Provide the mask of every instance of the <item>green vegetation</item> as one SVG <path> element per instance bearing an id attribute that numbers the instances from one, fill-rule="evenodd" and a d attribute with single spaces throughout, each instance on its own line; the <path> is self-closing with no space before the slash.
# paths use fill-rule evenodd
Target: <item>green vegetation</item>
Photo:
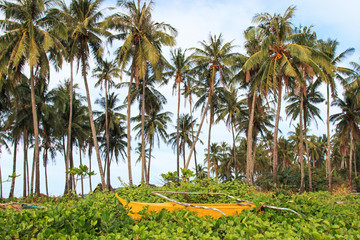
<path id="1" fill-rule="evenodd" d="M 155 190 L 213 192 L 225 192 L 237 197 L 255 202 L 258 207 L 264 204 L 290 208 L 300 213 L 303 217 L 298 216 L 290 212 L 270 209 L 255 208 L 250 211 L 244 211 L 238 216 L 225 216 L 215 220 L 209 217 L 205 218 L 198 217 L 195 213 L 182 210 L 171 213 L 164 211 L 158 213 L 146 214 L 139 222 L 135 222 L 131 217 L 127 215 L 127 210 L 122 206 L 111 192 L 103 192 L 91 193 L 83 199 L 75 197 L 65 197 L 60 199 L 46 198 L 38 199 L 38 203 L 30 203 L 46 206 L 46 209 L 39 210 L 27 209 L 17 212 L 10 209 L 0 212 L 0 239 L 28 239 L 32 238 L 45 239 L 240 239 L 358 239 L 360 232 L 360 196 L 350 196 L 346 200 L 355 204 L 334 204 L 339 201 L 349 192 L 341 189 L 331 194 L 327 190 L 314 193 L 293 194 L 284 190 L 265 193 L 259 192 L 239 181 L 231 181 L 219 184 L 216 180 L 196 180 L 179 184 L 172 183 L 164 187 L 151 188 L 147 184 L 140 187 L 128 187 L 122 188 L 116 191 L 122 198 L 145 202 L 159 202 L 164 200 L 148 193 Z M 210 203 L 235 201 L 225 197 L 195 196 L 176 195 L 172 197 L 182 201 Z M 32 201 L 29 199 L 17 199 L 21 201 Z"/>

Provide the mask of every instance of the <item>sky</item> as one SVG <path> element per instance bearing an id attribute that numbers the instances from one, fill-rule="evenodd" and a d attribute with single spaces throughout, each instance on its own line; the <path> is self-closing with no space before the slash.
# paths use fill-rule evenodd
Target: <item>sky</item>
<path id="1" fill-rule="evenodd" d="M 345 0 L 341 1 L 329 0 L 299 0 L 295 1 L 285 0 L 272 1 L 264 0 L 224 0 L 220 1 L 210 0 L 156 0 L 153 10 L 153 19 L 158 22 L 165 22 L 176 28 L 178 32 L 176 40 L 177 46 L 183 48 L 200 47 L 199 41 L 208 40 L 209 34 L 223 35 L 225 41 L 231 41 L 237 46 L 236 51 L 244 54 L 243 45 L 244 41 L 243 33 L 246 28 L 253 25 L 252 20 L 256 13 L 282 14 L 290 6 L 296 6 L 295 16 L 292 22 L 296 26 L 313 26 L 313 30 L 317 33 L 317 37 L 325 40 L 329 38 L 338 40 L 339 44 L 338 53 L 352 47 L 356 49 L 355 53 L 346 59 L 342 66 L 348 66 L 351 60 L 359 63 L 360 39 L 360 16 L 358 12 L 360 8 L 360 0 Z M 151 169 L 151 183 L 158 185 L 163 184 L 160 174 L 176 170 L 176 156 L 173 150 L 162 142 L 159 150 L 155 144 Z M 64 187 L 65 166 L 62 154 L 58 154 L 48 165 L 49 187 L 49 194 L 57 196 L 62 194 Z M 128 183 L 127 165 L 121 159 L 118 164 L 112 162 L 112 184 L 115 188 Z M 175 131 L 176 103 L 177 99 L 172 93 L 171 86 L 159 88 L 169 101 L 163 110 L 174 112 L 173 123 L 167 127 L 169 132 Z M 12 171 L 12 154 L 3 149 L 0 155 L 0 163 L 3 182 Z M 215 142 L 225 141 L 231 144 L 231 134 L 223 123 L 213 127 L 212 138 Z M 55 87 L 67 77 L 69 67 L 65 65 L 59 73 L 53 73 L 50 86 Z M 132 150 L 133 172 L 134 183 L 138 184 L 140 180 L 140 164 L 135 165 L 136 154 Z M 318 135 L 326 133 L 326 125 L 320 121 L 317 129 L 315 123 L 310 126 L 311 132 Z M 280 126 L 283 135 L 287 135 L 292 129 L 284 116 Z M 16 180 L 15 196 L 22 196 L 22 176 Z M 22 173 L 22 151 L 18 151 L 17 173 Z M 198 161 L 203 164 L 205 146 L 199 145 Z M 100 97 L 100 89 L 92 88 L 91 97 L 93 102 Z M 107 46 L 107 58 L 113 59 L 112 51 L 121 44 L 117 43 L 112 47 Z M 3 187 L 3 196 L 8 196 L 11 182 L 4 182 Z M 85 94 L 81 77 L 77 75 L 75 81 L 80 86 L 82 94 Z M 124 99 L 127 94 L 126 90 L 115 90 L 120 99 Z M 201 139 L 206 139 L 208 126 L 206 122 L 202 129 Z M 104 0 L 103 6 L 115 7 L 115 1 Z M 92 178 L 93 187 L 100 182 L 99 173 Z M 93 171 L 98 172 L 95 154 L 92 158 Z M 188 104 L 184 105 L 182 98 L 181 112 L 188 113 Z M 165 48 L 162 53 L 169 59 L 169 48 Z M 325 119 L 325 103 L 319 106 Z M 44 177 L 41 181 L 41 192 L 45 193 Z M 138 140 L 132 138 L 132 145 L 134 149 L 137 144 Z M 89 84 L 93 86 L 96 80 L 90 77 Z M 137 114 L 137 106 L 132 109 L 133 115 Z M 84 156 L 84 163 L 88 165 L 88 158 Z M 88 184 L 85 184 L 85 192 L 89 191 Z M 44 176 L 43 167 L 40 173 Z M 32 156 L 31 149 L 28 156 Z M 80 184 L 78 184 L 78 191 L 80 191 Z M 77 159 L 74 164 L 79 164 Z M 283 101 L 283 107 L 287 104 Z M 75 159 L 79 158 L 77 153 Z M 97 105 L 93 104 L 94 109 Z"/>

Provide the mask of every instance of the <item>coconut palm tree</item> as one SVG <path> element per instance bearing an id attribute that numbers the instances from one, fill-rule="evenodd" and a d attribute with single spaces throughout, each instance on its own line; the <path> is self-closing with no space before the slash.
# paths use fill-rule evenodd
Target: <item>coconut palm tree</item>
<path id="1" fill-rule="evenodd" d="M 187 146 L 191 148 L 193 141 L 192 143 L 194 132 L 192 128 L 192 127 L 195 123 L 195 120 L 191 120 L 191 118 L 189 114 L 181 114 L 179 120 L 179 130 L 176 130 L 176 132 L 170 133 L 169 136 L 168 143 L 174 150 L 177 149 L 177 142 L 179 141 L 179 144 L 180 152 L 183 156 L 183 162 L 185 168 L 186 160 L 186 156 L 185 151 Z M 179 140 L 178 139 L 177 135 L 179 135 Z"/>
<path id="2" fill-rule="evenodd" d="M 103 189 L 105 186 L 105 180 L 97 139 L 94 121 L 91 101 L 87 77 L 87 70 L 89 66 L 90 53 L 92 53 L 97 60 L 100 59 L 103 50 L 101 46 L 102 42 L 101 36 L 110 36 L 110 33 L 105 30 L 103 22 L 100 22 L 103 16 L 103 10 L 99 8 L 103 0 L 72 0 L 70 7 L 70 13 L 76 21 L 74 23 L 74 29 L 71 34 L 74 42 L 73 47 L 75 48 L 73 52 L 76 60 L 80 66 L 81 63 L 81 73 L 83 77 L 86 93 L 91 130 L 99 169 L 102 186 Z"/>
<path id="3" fill-rule="evenodd" d="M 340 108 L 342 112 L 331 115 L 330 120 L 331 121 L 337 124 L 336 127 L 337 132 L 339 132 L 343 135 L 347 136 L 346 135 L 350 134 L 350 148 L 349 165 L 349 169 L 350 175 L 349 173 L 350 184 L 352 184 L 352 171 L 353 173 L 352 165 L 354 149 L 354 136 L 360 137 L 360 130 L 359 126 L 360 120 L 360 105 L 354 100 L 355 96 L 350 92 L 346 92 L 343 100 L 337 97 L 331 106 L 336 106 Z"/>
<path id="4" fill-rule="evenodd" d="M 115 66 L 115 61 L 109 61 L 101 59 L 98 63 L 98 65 L 93 71 L 93 77 L 98 78 L 98 82 L 94 85 L 96 86 L 100 86 L 101 89 L 104 84 L 105 98 L 104 102 L 105 104 L 105 127 L 106 143 L 107 147 L 106 154 L 106 163 L 109 167 L 110 165 L 109 154 L 109 143 L 110 139 L 109 132 L 108 109 L 107 105 L 108 101 L 108 92 L 110 88 L 114 85 L 113 78 L 119 77 L 119 68 Z M 110 170 L 108 167 L 108 181 L 110 181 Z M 110 182 L 108 182 L 106 187 L 110 188 Z"/>
<path id="5" fill-rule="evenodd" d="M 232 147 L 233 151 L 233 155 L 234 159 L 236 159 L 235 134 L 235 127 L 237 119 L 236 116 L 240 116 L 244 114 L 245 114 L 245 112 L 244 105 L 242 101 L 238 99 L 238 93 L 235 88 L 233 84 L 231 84 L 229 88 L 229 90 L 225 90 L 224 93 L 224 102 L 220 104 L 219 108 L 215 111 L 218 116 L 217 120 L 216 118 L 216 123 L 217 123 L 221 120 L 225 120 L 225 122 L 226 126 L 231 129 L 230 130 L 232 135 L 233 145 Z M 235 173 L 236 175 L 236 170 L 234 167 Z"/>
<path id="6" fill-rule="evenodd" d="M 184 51 L 183 52 L 181 48 L 179 48 L 172 51 L 171 50 L 170 70 L 169 72 L 165 73 L 170 78 L 174 77 L 175 81 L 174 85 L 177 89 L 178 98 L 177 115 L 177 137 L 176 144 L 177 164 L 177 168 L 178 178 L 180 178 L 180 162 L 179 158 L 181 149 L 180 150 L 179 135 L 180 121 L 179 123 L 180 109 L 181 83 L 184 83 L 184 81 L 187 81 L 187 76 L 189 72 L 191 63 L 189 57 L 186 57 L 186 50 Z"/>
<path id="7" fill-rule="evenodd" d="M 135 1 L 119 0 L 118 4 L 127 13 L 118 13 L 108 18 L 108 26 L 120 30 L 120 34 L 113 35 L 110 39 L 111 42 L 116 39 L 124 40 L 123 44 L 117 51 L 117 59 L 121 70 L 124 70 L 130 63 L 130 81 L 128 94 L 127 127 L 127 134 L 128 142 L 127 153 L 128 161 L 129 183 L 132 186 L 131 159 L 131 122 L 131 113 L 130 109 L 132 84 L 134 79 L 137 87 L 140 85 L 140 80 L 144 79 L 148 69 L 148 62 L 155 69 L 161 58 L 161 46 L 171 46 L 175 45 L 174 37 L 176 34 L 176 30 L 168 24 L 162 23 L 154 22 L 152 18 L 152 11 L 153 2 L 151 1 L 140 4 L 140 0 L 136 4 Z M 145 154 L 142 153 L 143 159 L 142 170 L 144 170 L 145 158 Z M 142 122 L 144 122 L 144 110 L 143 113 L 143 118 Z M 142 144 L 143 149 L 146 144 Z M 161 79 L 158 75 L 157 79 Z"/>
<path id="8" fill-rule="evenodd" d="M 160 147 L 160 139 L 165 143 L 167 143 L 168 135 L 166 131 L 167 129 L 167 124 L 171 121 L 171 117 L 172 113 L 168 112 L 162 112 L 155 110 L 148 113 L 150 114 L 145 115 L 145 139 L 147 144 L 149 144 L 149 155 L 147 169 L 146 179 L 146 183 L 149 184 L 150 176 L 150 166 L 151 164 L 152 150 L 156 139 L 158 143 L 158 147 Z M 141 124 L 142 126 L 141 120 L 141 116 L 133 118 L 135 121 L 139 121 L 140 123 L 135 126 L 133 130 L 138 131 L 136 137 L 139 138 L 141 137 Z"/>
<path id="9" fill-rule="evenodd" d="M 117 147 L 113 145 L 110 147 L 110 137 L 113 144 L 117 143 L 115 137 L 119 137 L 119 144 L 124 138 L 122 128 L 122 122 L 127 117 L 119 112 L 126 106 L 122 105 L 118 106 L 119 101 L 118 96 L 114 93 L 108 94 L 108 91 L 105 92 L 109 95 L 96 100 L 95 103 L 100 105 L 101 108 L 104 109 L 104 112 L 94 112 L 94 114 L 98 116 L 96 122 L 100 130 L 105 132 L 105 138 L 103 137 L 101 138 L 105 144 L 101 144 L 100 148 L 105 149 L 104 154 L 106 157 L 104 172 L 106 172 L 107 184 L 107 188 L 111 190 L 110 177 L 110 167 L 113 154 L 115 153 L 116 159 L 118 163 L 118 155 L 125 156 L 124 152 L 122 151 L 121 144 Z M 110 156 L 110 148 L 112 149 L 111 154 L 111 159 Z M 105 68 L 113 68 L 109 66 Z M 105 70 L 109 73 L 111 71 Z"/>
<path id="10" fill-rule="evenodd" d="M 261 44 L 261 50 L 251 56 L 246 62 L 243 67 L 244 71 L 250 70 L 259 65 L 261 65 L 259 72 L 264 83 L 263 85 L 266 93 L 271 87 L 276 93 L 274 97 L 277 101 L 275 124 L 275 130 L 273 140 L 273 182 L 277 183 L 277 169 L 278 161 L 277 140 L 279 125 L 280 114 L 282 95 L 282 90 L 284 85 L 288 88 L 292 80 L 302 80 L 301 73 L 298 69 L 299 63 L 307 65 L 320 71 L 319 64 L 316 60 L 321 60 L 323 56 L 310 47 L 305 45 L 294 43 L 294 33 L 291 22 L 294 15 L 295 7 L 290 6 L 283 15 L 277 14 L 271 15 L 268 13 L 263 13 L 255 15 L 254 22 L 258 23 L 258 30 L 263 37 Z M 331 68 L 327 62 L 321 61 L 321 65 L 326 72 L 331 72 Z"/>
<path id="11" fill-rule="evenodd" d="M 213 117 L 214 115 L 214 108 L 212 99 L 214 95 L 215 87 L 222 83 L 224 88 L 231 75 L 231 71 L 230 67 L 233 63 L 237 54 L 232 52 L 234 45 L 230 42 L 224 42 L 222 34 L 218 36 L 214 35 L 215 36 L 209 35 L 209 42 L 204 41 L 200 42 L 201 48 L 192 48 L 193 54 L 190 56 L 195 65 L 194 70 L 200 75 L 200 80 L 204 81 L 204 86 L 208 86 L 207 90 L 208 94 L 207 101 L 203 109 L 203 116 L 200 124 L 199 129 L 192 148 L 190 151 L 186 165 L 186 168 L 188 168 L 189 163 L 202 126 L 203 121 L 209 107 L 210 109 L 209 134 L 208 141 L 208 151 L 210 151 L 211 133 L 211 128 L 214 121 Z M 209 178 L 210 176 L 210 170 L 208 170 Z M 208 168 L 210 161 L 208 159 Z M 208 152 L 208 157 L 211 157 Z"/>
<path id="12" fill-rule="evenodd" d="M 326 99 L 327 103 L 327 118 L 326 122 L 327 126 L 327 139 L 326 166 L 327 174 L 329 181 L 329 189 L 333 188 L 332 187 L 332 179 L 331 160 L 330 155 L 331 157 L 331 149 L 330 138 L 331 140 L 330 131 L 330 92 L 331 90 L 332 97 L 335 98 L 337 89 L 336 88 L 335 79 L 343 80 L 342 73 L 350 73 L 352 72 L 348 69 L 337 65 L 346 58 L 350 54 L 354 53 L 354 48 L 349 48 L 337 55 L 336 51 L 338 47 L 339 43 L 335 40 L 328 39 L 327 41 L 321 40 L 318 41 L 318 49 L 326 55 L 330 60 L 334 68 L 332 74 L 328 74 L 324 77 L 321 78 L 321 81 L 326 83 L 327 89 L 327 95 Z"/>
<path id="13" fill-rule="evenodd" d="M 40 194 L 40 186 L 39 135 L 38 119 L 36 110 L 35 93 L 35 83 L 39 77 L 49 78 L 50 62 L 47 53 L 51 51 L 58 54 L 56 59 L 61 66 L 61 54 L 63 47 L 58 38 L 49 31 L 49 26 L 57 25 L 57 29 L 61 29 L 59 23 L 49 16 L 47 16 L 47 10 L 51 7 L 52 1 L 46 1 L 42 0 L 38 1 L 31 0 L 27 1 L 18 1 L 14 2 L 2 1 L 0 5 L 0 10 L 5 17 L 5 20 L 1 20 L 1 25 L 4 30 L 4 34 L 0 38 L 1 57 L 0 62 L 8 61 L 7 68 L 17 68 L 21 69 L 25 62 L 29 65 L 30 77 L 31 100 L 34 136 L 35 140 L 34 151 L 34 157 L 36 172 L 35 194 Z M 0 74 L 4 74 L 4 69 L 2 69 Z"/>
<path id="14" fill-rule="evenodd" d="M 309 182 L 309 187 L 311 191 L 313 189 L 312 185 L 310 156 L 309 151 L 309 146 L 307 138 L 307 127 L 313 119 L 317 125 L 316 117 L 322 120 L 320 114 L 320 109 L 314 105 L 324 101 L 322 94 L 317 89 L 321 83 L 320 81 L 315 81 L 309 85 L 306 89 L 301 88 L 296 94 L 293 90 L 285 99 L 290 103 L 285 109 L 287 117 L 291 116 L 291 121 L 296 119 L 300 114 L 300 108 L 302 105 L 303 111 L 302 117 L 303 115 L 304 132 L 305 136 L 304 136 L 306 151 L 307 158 L 308 162 Z M 304 91 L 306 90 L 306 94 Z"/>

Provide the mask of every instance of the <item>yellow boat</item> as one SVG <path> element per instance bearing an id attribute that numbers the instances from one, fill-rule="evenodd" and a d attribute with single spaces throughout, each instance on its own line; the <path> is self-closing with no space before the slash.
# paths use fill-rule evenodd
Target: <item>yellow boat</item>
<path id="1" fill-rule="evenodd" d="M 214 218 L 218 218 L 224 215 L 236 215 L 240 214 L 243 210 L 252 208 L 256 207 L 253 203 L 246 201 L 242 200 L 241 202 L 232 204 L 192 204 L 179 202 L 164 196 L 158 192 L 153 192 L 151 193 L 164 198 L 171 202 L 157 203 L 145 203 L 129 201 L 129 202 L 119 197 L 117 193 L 115 196 L 121 203 L 121 204 L 129 209 L 129 215 L 133 217 L 135 220 L 139 220 L 143 216 L 138 213 L 143 210 L 144 207 L 148 207 L 146 212 L 158 212 L 164 209 L 171 212 L 178 210 L 187 210 L 196 212 L 200 217 L 206 216 L 210 216 Z M 236 199 L 229 195 L 222 193 L 211 193 L 208 195 L 225 195 L 232 198 Z M 188 194 L 209 194 L 207 193 L 185 193 Z M 175 193 L 179 194 L 179 192 L 165 192 L 168 193 Z M 160 192 L 162 193 L 166 191 Z"/>

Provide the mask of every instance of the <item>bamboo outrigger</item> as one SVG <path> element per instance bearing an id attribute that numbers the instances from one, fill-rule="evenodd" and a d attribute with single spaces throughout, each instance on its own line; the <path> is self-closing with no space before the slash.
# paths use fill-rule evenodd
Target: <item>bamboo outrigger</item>
<path id="1" fill-rule="evenodd" d="M 187 210 L 196 212 L 200 217 L 206 216 L 210 216 L 214 218 L 218 218 L 224 215 L 236 215 L 240 214 L 243 210 L 252 208 L 256 207 L 254 203 L 246 201 L 241 199 L 237 199 L 230 195 L 223 193 L 204 193 L 182 192 L 159 191 L 150 193 L 162 197 L 170 202 L 158 203 L 145 203 L 129 201 L 129 202 L 119 197 L 117 194 L 115 195 L 121 203 L 129 209 L 129 215 L 133 217 L 135 220 L 139 220 L 143 216 L 138 213 L 143 210 L 144 207 L 148 207 L 147 208 L 146 212 L 158 212 L 165 209 L 171 212 L 178 210 Z M 162 195 L 161 193 L 188 194 L 216 195 L 224 195 L 231 198 L 236 199 L 239 203 L 227 204 L 192 204 L 180 202 Z"/>

